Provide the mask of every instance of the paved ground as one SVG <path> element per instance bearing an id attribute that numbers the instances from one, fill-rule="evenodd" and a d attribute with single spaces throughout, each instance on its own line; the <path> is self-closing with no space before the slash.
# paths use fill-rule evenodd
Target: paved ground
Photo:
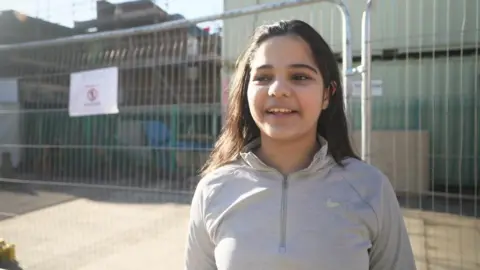
<path id="1" fill-rule="evenodd" d="M 8 212 L 11 216 L 0 221 L 0 236 L 16 244 L 21 269 L 50 270 L 148 269 L 182 269 L 183 249 L 186 225 L 188 218 L 188 197 L 153 193 L 68 189 L 37 192 L 39 191 L 25 190 L 5 190 L 0 193 L 0 212 Z M 414 248 L 419 270 L 453 270 L 462 269 L 469 270 L 480 269 L 480 220 L 456 215 L 405 209 L 405 219 Z"/>
<path id="2" fill-rule="evenodd" d="M 480 220 L 466 217 L 459 217 L 458 215 L 429 212 L 413 210 L 405 210 L 404 215 L 417 262 L 418 270 L 475 270 L 480 269 Z"/>
<path id="3" fill-rule="evenodd" d="M 189 208 L 187 204 L 168 202 L 170 201 L 182 201 L 174 196 L 160 196 L 156 194 L 141 194 L 133 192 L 109 192 L 109 196 L 104 196 L 102 201 L 91 199 L 100 196 L 96 193 L 89 198 L 71 199 L 67 202 L 0 221 L 0 235 L 9 241 L 17 245 L 17 255 L 22 269 L 43 270 L 61 270 L 70 269 L 87 270 L 110 269 L 181 269 L 184 239 Z M 41 196 L 37 195 L 37 200 L 43 200 Z M 0 211 L 5 204 L 1 202 Z M 0 197 L 5 198 L 5 191 Z M 11 199 L 15 196 L 10 194 Z"/>

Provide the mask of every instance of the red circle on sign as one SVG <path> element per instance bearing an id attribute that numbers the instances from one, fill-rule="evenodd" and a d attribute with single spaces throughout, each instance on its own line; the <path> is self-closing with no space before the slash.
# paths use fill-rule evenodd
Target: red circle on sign
<path id="1" fill-rule="evenodd" d="M 96 100 L 98 96 L 98 91 L 94 88 L 92 88 L 87 91 L 87 99 L 91 101 L 92 101 Z"/>

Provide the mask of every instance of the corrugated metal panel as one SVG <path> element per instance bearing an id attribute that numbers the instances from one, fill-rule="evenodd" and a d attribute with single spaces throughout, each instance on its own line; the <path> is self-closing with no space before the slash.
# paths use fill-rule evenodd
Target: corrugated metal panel
<path id="1" fill-rule="evenodd" d="M 453 185 L 474 186 L 474 153 L 475 139 L 478 148 L 480 144 L 480 138 L 474 136 L 474 125 L 478 127 L 479 123 L 475 123 L 475 112 L 479 121 L 480 114 L 476 108 L 480 102 L 479 93 L 480 89 L 475 89 L 475 81 L 478 75 L 480 62 L 475 63 L 475 57 L 428 59 L 403 60 L 384 62 L 373 62 L 372 80 L 383 80 L 383 96 L 373 98 L 372 109 L 373 130 L 427 130 L 430 134 L 430 156 L 431 176 L 437 185 Z M 352 118 L 355 129 L 360 129 L 360 100 L 352 100 L 353 113 Z M 480 157 L 477 157 L 477 167 L 479 167 L 478 161 Z"/>
<path id="2" fill-rule="evenodd" d="M 375 54 L 379 54 L 382 50 L 397 49 L 401 52 L 407 51 L 423 51 L 444 50 L 463 47 L 474 47 L 478 38 L 477 22 L 480 11 L 480 5 L 479 0 L 384 0 L 374 2 L 372 20 L 372 48 Z M 255 26 L 268 22 L 284 19 L 296 18 L 305 20 L 315 26 L 333 47 L 334 51 L 341 52 L 342 23 L 340 13 L 332 3 L 318 3 L 287 9 L 230 19 L 224 21 L 224 52 L 228 59 L 235 59 L 244 47 Z M 352 47 L 355 55 L 360 55 L 361 45 L 361 20 L 365 5 L 365 1 L 353 0 L 344 0 L 350 11 L 352 26 Z M 239 8 L 261 3 L 276 2 L 280 0 L 224 0 L 224 10 Z"/>

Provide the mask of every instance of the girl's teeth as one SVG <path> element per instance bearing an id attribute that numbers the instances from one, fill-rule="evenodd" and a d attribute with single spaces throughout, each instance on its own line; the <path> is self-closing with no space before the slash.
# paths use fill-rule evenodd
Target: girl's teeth
<path id="1" fill-rule="evenodd" d="M 293 112 L 291 110 L 283 109 L 272 109 L 274 110 L 270 110 L 270 112 L 277 113 L 289 113 Z"/>

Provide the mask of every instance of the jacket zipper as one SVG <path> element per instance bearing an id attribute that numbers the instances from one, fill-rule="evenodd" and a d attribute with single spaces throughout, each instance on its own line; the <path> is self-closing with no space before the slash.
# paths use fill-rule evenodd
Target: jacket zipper
<path id="1" fill-rule="evenodd" d="M 287 210 L 287 203 L 288 177 L 284 175 L 282 183 L 281 202 L 280 224 L 280 234 L 281 232 L 280 239 L 279 252 L 281 253 L 285 253 L 286 251 L 286 242 Z"/>

